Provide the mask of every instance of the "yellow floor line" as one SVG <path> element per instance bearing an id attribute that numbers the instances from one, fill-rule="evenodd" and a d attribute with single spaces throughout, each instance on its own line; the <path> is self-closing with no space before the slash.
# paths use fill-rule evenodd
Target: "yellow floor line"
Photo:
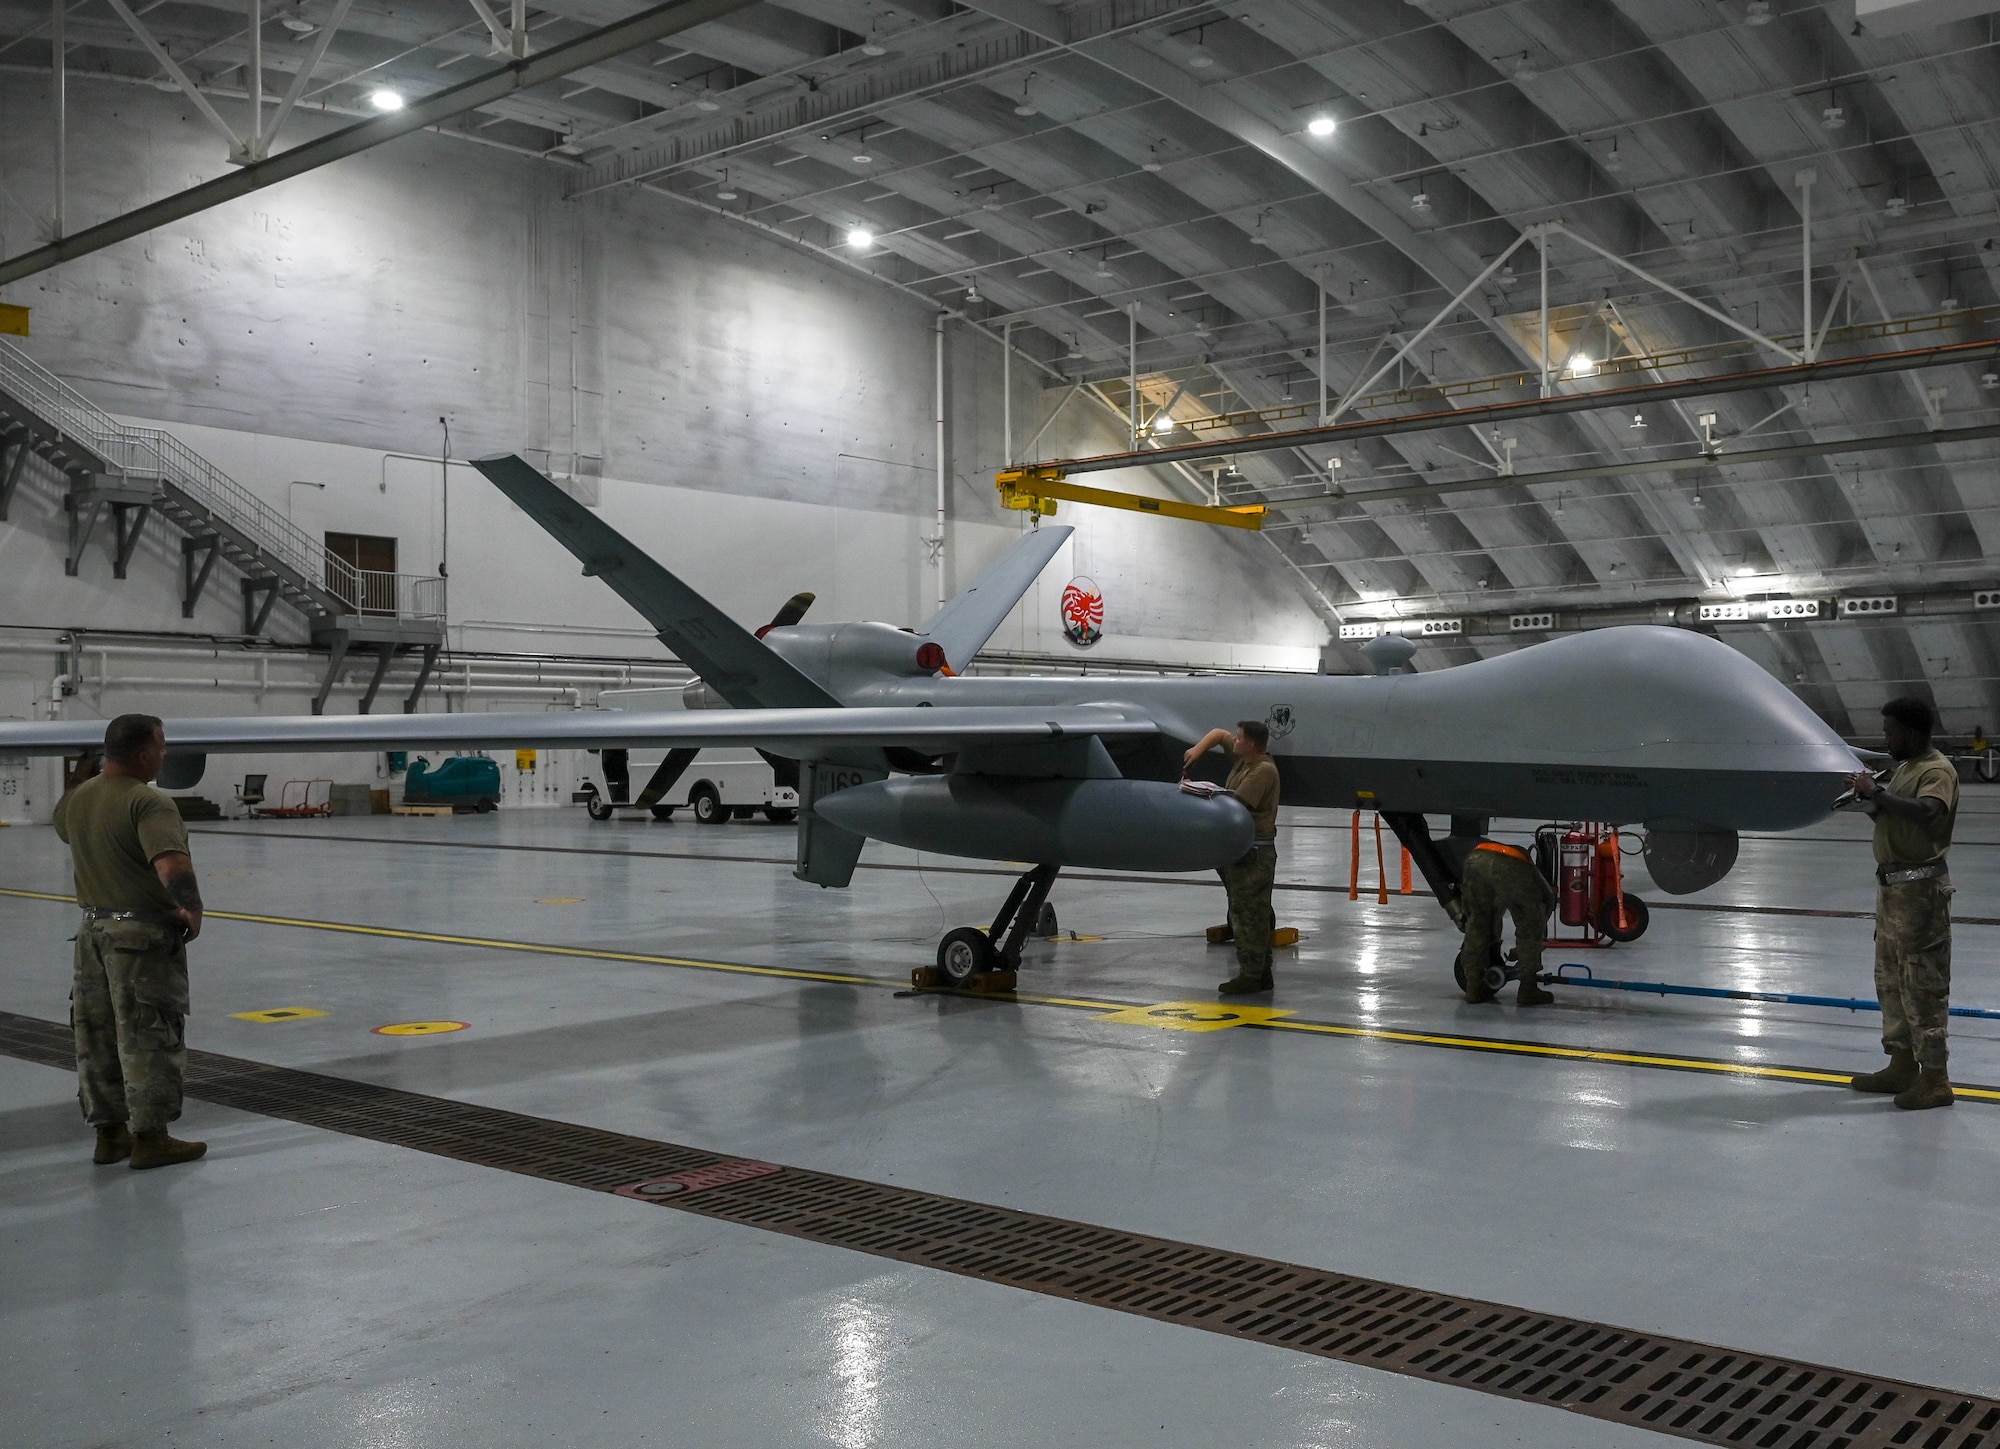
<path id="1" fill-rule="evenodd" d="M 1534 1059 L 1603 1063 L 1719 1075 L 1846 1086 L 1850 1074 L 1635 1052 L 1585 1048 L 1350 1025 L 1285 1018 L 1244 1024 L 1252 1029 L 1297 1032 L 1400 1044 L 1494 1053 Z M 208 911 L 208 918 L 363 936 L 524 953 L 667 966 L 782 979 L 907 989 L 903 978 L 751 965 L 683 957 L 468 936 L 239 912 Z M 1144 1007 L 1152 1003 L 1069 997 L 1016 991 L 1002 996 L 978 996 L 973 999 L 1105 1012 Z M 0 896 L 72 904 L 74 896 L 0 887 Z M 2000 1089 L 1956 1085 L 1959 1098 L 2000 1102 Z"/>

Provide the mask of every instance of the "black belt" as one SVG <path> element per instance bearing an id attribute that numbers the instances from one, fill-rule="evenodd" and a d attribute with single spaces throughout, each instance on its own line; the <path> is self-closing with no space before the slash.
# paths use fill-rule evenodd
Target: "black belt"
<path id="1" fill-rule="evenodd" d="M 1890 886 L 1940 878 L 1947 874 L 1947 866 L 1942 861 L 1926 865 L 1909 867 L 1879 864 L 1876 871 L 1880 885 Z"/>
<path id="2" fill-rule="evenodd" d="M 114 911 L 102 908 L 85 906 L 81 908 L 85 921 L 131 921 L 168 927 L 180 927 L 186 924 L 178 918 L 146 911 Z"/>

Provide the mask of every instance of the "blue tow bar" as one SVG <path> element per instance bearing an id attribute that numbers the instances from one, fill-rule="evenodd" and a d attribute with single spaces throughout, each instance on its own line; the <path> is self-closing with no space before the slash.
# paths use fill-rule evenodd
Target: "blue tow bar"
<path id="1" fill-rule="evenodd" d="M 1852 1011 L 1881 1011 L 1877 1000 L 1772 992 L 1762 992 L 1597 978 L 1590 967 L 1582 963 L 1561 963 L 1554 973 L 1544 973 L 1542 980 L 1550 984 L 1592 987 L 1649 994 L 1670 995 L 1834 1008 Z M 1950 1016 L 2000 1020 L 2000 1011 L 1979 1008 L 1949 1007 Z M 1573 971 L 1583 973 L 1579 975 L 1566 974 Z"/>

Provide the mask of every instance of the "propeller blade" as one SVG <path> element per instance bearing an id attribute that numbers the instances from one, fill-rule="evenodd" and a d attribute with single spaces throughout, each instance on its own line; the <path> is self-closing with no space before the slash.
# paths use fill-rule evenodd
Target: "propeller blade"
<path id="1" fill-rule="evenodd" d="M 815 601 L 816 595 L 809 591 L 800 591 L 787 600 L 770 622 L 756 632 L 759 638 L 772 629 L 792 626 L 800 621 Z"/>

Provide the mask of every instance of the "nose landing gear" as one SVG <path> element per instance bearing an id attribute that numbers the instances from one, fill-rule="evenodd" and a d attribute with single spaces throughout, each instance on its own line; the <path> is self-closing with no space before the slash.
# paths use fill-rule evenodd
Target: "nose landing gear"
<path id="1" fill-rule="evenodd" d="M 1061 867 L 1041 864 L 1019 877 L 989 930 L 964 925 L 949 932 L 940 940 L 935 967 L 919 967 L 911 974 L 914 987 L 941 987 L 985 993 L 1013 991 L 1023 947 L 1030 934 L 1053 935 L 1056 929 L 1055 914 L 1047 899 Z"/>

